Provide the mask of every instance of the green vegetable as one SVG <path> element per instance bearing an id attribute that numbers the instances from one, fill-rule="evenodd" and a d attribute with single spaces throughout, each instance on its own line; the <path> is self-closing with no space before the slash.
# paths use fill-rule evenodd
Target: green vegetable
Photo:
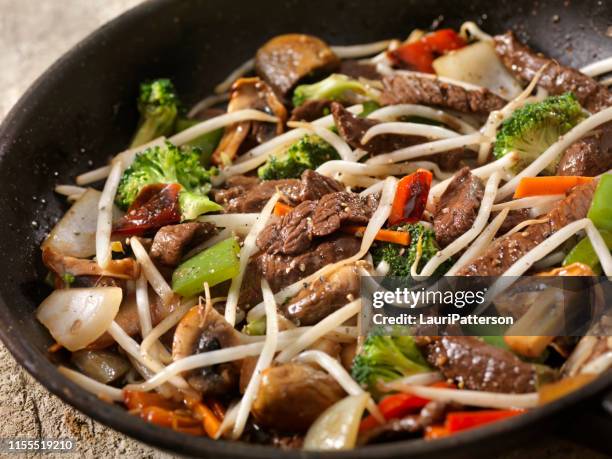
<path id="1" fill-rule="evenodd" d="M 306 135 L 297 142 L 289 147 L 285 153 L 277 156 L 273 155 L 269 157 L 266 163 L 258 169 L 258 175 L 261 179 L 266 180 L 297 178 L 307 169 L 315 169 L 326 161 L 340 159 L 340 157 L 335 149 L 328 143 L 319 137 L 314 135 Z"/>
<path id="2" fill-rule="evenodd" d="M 181 211 L 183 221 L 188 220 L 194 220 L 199 216 L 206 213 L 218 211 L 222 211 L 223 207 L 211 200 L 206 196 L 199 193 L 182 190 L 179 196 L 179 204 Z"/>
<path id="3" fill-rule="evenodd" d="M 65 273 L 61 276 L 63 281 L 63 282 L 69 286 L 73 283 L 75 282 L 75 277 L 73 274 L 69 273 Z"/>
<path id="4" fill-rule="evenodd" d="M 310 100 L 316 100 L 320 99 L 331 100 L 342 102 L 349 102 L 351 95 L 357 93 L 365 96 L 369 98 L 375 98 L 375 94 L 362 83 L 345 75 L 337 74 L 333 74 L 328 77 L 316 83 L 297 86 L 294 92 L 292 101 L 295 108 Z"/>
<path id="5" fill-rule="evenodd" d="M 195 218 L 194 213 L 198 208 L 210 210 L 206 211 L 220 210 L 216 204 L 203 201 L 210 187 L 210 179 L 215 170 L 206 170 L 200 163 L 200 150 L 194 147 L 185 147 L 179 148 L 167 141 L 165 145 L 152 147 L 138 154 L 130 167 L 126 169 L 119 184 L 115 201 L 120 208 L 127 209 L 134 201 L 140 192 L 146 185 L 159 184 L 179 183 L 183 188 L 179 197 L 181 203 L 187 207 L 181 207 L 183 213 L 183 220 Z M 182 197 L 185 192 L 192 194 Z M 195 199 L 198 194 L 200 199 Z"/>
<path id="6" fill-rule="evenodd" d="M 421 241 L 421 248 L 422 252 L 417 271 L 420 271 L 425 264 L 439 251 L 439 247 L 436 241 L 434 232 L 431 228 L 427 228 L 421 223 L 409 224 L 394 228 L 397 231 L 408 231 L 411 237 L 410 242 L 410 246 L 407 248 L 401 245 L 392 243 L 377 243 L 371 251 L 375 265 L 379 264 L 383 260 L 389 264 L 390 269 L 387 276 L 393 276 L 406 278 L 410 278 L 410 273 L 411 267 L 417 256 L 417 251 L 419 240 Z M 441 273 L 446 271 L 450 266 L 450 261 L 445 263 L 438 268 L 437 272 Z"/>
<path id="7" fill-rule="evenodd" d="M 588 237 L 585 237 L 572 249 L 563 261 L 563 267 L 578 262 L 589 266 L 593 270 L 595 274 L 601 274 L 601 267 L 599 259 L 594 250 Z M 604 240 L 608 248 L 612 250 L 612 232 L 604 230 L 600 230 L 600 233 Z"/>
<path id="8" fill-rule="evenodd" d="M 261 336 L 266 334 L 266 317 L 264 316 L 247 323 L 243 328 L 243 333 L 253 336 Z"/>
<path id="9" fill-rule="evenodd" d="M 374 394 L 379 394 L 377 385 L 379 381 L 389 381 L 416 373 L 429 371 L 429 367 L 415 344 L 413 337 L 409 336 L 392 336 L 370 335 L 366 340 L 360 353 L 355 357 L 351 371 L 353 378 L 370 392 Z"/>
<path id="10" fill-rule="evenodd" d="M 210 165 L 210 161 L 212 154 L 217 147 L 224 133 L 224 129 L 222 128 L 201 135 L 186 144 L 201 149 L 201 156 L 200 160 L 203 165 L 207 167 Z M 176 123 L 176 132 L 180 132 L 193 126 L 200 123 L 201 121 L 183 118 L 179 118 Z"/>
<path id="11" fill-rule="evenodd" d="M 605 174 L 600 179 L 594 194 L 590 209 L 587 215 L 598 229 L 612 231 L 612 174 Z"/>
<path id="12" fill-rule="evenodd" d="M 204 290 L 204 283 L 208 283 L 209 288 L 234 277 L 238 274 L 240 262 L 238 256 L 240 248 L 235 238 L 229 238 L 218 243 L 194 256 L 177 267 L 172 276 L 172 289 L 177 293 L 185 297 L 191 297 L 196 295 Z"/>
<path id="13" fill-rule="evenodd" d="M 502 125 L 496 137 L 494 152 L 495 157 L 499 158 L 513 151 L 519 153 L 519 161 L 515 169 L 521 170 L 534 160 L 550 146 L 582 120 L 585 116 L 580 105 L 572 93 L 567 93 L 560 96 L 549 97 L 541 102 L 529 104 L 516 110 Z M 558 161 L 553 161 L 545 171 L 554 175 Z"/>
<path id="14" fill-rule="evenodd" d="M 154 81 L 145 82 L 140 85 L 140 92 L 138 100 L 138 107 L 141 117 L 138 129 L 131 143 L 132 148 L 149 142 L 161 136 L 167 135 L 173 132 L 175 123 L 179 110 L 179 102 L 173 85 L 171 81 L 167 79 L 152 80 Z"/>
<path id="15" fill-rule="evenodd" d="M 371 114 L 373 112 L 379 109 L 381 106 L 378 102 L 371 100 L 367 101 L 366 101 L 362 104 L 363 108 L 362 112 L 358 115 L 359 117 L 364 118 Z"/>

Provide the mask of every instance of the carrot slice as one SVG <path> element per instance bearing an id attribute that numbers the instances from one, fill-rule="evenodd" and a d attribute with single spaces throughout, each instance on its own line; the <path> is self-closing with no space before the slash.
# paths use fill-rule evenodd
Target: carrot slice
<path id="1" fill-rule="evenodd" d="M 521 180 L 514 194 L 513 198 L 515 199 L 533 196 L 546 195 L 563 194 L 575 186 L 589 183 L 594 179 L 593 177 L 571 176 L 548 176 L 544 177 L 526 177 Z"/>
<path id="2" fill-rule="evenodd" d="M 407 246 L 410 245 L 410 233 L 402 231 L 397 231 L 381 229 L 375 234 L 375 239 L 381 241 L 394 243 Z M 359 237 L 362 237 L 366 229 L 366 226 L 348 226 L 346 227 L 342 227 L 342 231 Z"/>
<path id="3" fill-rule="evenodd" d="M 293 210 L 293 207 L 280 202 L 277 202 L 273 210 L 273 214 L 276 216 L 283 216 L 287 214 Z"/>
<path id="4" fill-rule="evenodd" d="M 431 440 L 445 437 L 451 435 L 447 428 L 443 425 L 432 425 L 427 427 L 426 426 L 424 438 L 427 440 Z"/>

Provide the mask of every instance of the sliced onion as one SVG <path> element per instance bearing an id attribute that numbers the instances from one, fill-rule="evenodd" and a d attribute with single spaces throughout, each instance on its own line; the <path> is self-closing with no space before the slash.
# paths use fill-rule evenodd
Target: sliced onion
<path id="1" fill-rule="evenodd" d="M 43 301 L 36 312 L 37 319 L 45 326 L 56 341 L 70 351 L 75 351 L 84 348 L 104 334 L 107 329 L 113 322 L 122 300 L 122 289 L 118 287 L 101 287 L 99 288 L 80 288 L 56 290 Z"/>
<path id="2" fill-rule="evenodd" d="M 321 414 L 310 427 L 305 437 L 303 446 L 304 450 L 344 450 L 353 449 L 356 443 L 360 422 L 367 403 L 370 396 L 366 393 L 358 395 L 351 395 L 341 400 L 330 407 Z"/>
<path id="3" fill-rule="evenodd" d="M 87 185 L 101 180 L 105 178 L 109 175 L 111 169 L 111 165 L 106 165 L 79 175 L 75 180 L 78 185 Z"/>
<path id="4" fill-rule="evenodd" d="M 107 267 L 112 258 L 110 245 L 112 229 L 114 200 L 121 178 L 124 168 L 124 166 L 121 160 L 115 160 L 112 165 L 109 175 L 101 195 L 99 199 L 97 208 L 98 212 L 97 216 L 96 235 L 95 243 L 96 247 L 96 255 L 97 263 L 103 268 Z"/>

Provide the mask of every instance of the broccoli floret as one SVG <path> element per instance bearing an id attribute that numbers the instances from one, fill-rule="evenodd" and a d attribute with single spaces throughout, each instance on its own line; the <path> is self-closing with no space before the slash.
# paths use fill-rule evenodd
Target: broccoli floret
<path id="1" fill-rule="evenodd" d="M 562 95 L 549 97 L 541 102 L 528 104 L 514 112 L 511 117 L 503 123 L 496 137 L 494 151 L 495 158 L 500 158 L 509 152 L 516 151 L 519 155 L 519 161 L 515 167 L 516 171 L 520 171 L 535 159 L 551 145 L 581 121 L 585 116 L 579 103 L 572 93 L 567 93 Z M 554 161 L 546 169 L 547 173 L 554 174 L 558 161 Z"/>
<path id="2" fill-rule="evenodd" d="M 294 107 L 298 107 L 307 101 L 320 99 L 331 100 L 342 102 L 349 101 L 351 94 L 360 94 L 372 99 L 377 97 L 367 86 L 360 82 L 345 75 L 337 74 L 333 74 L 328 77 L 316 83 L 297 86 L 293 94 L 292 100 Z"/>
<path id="3" fill-rule="evenodd" d="M 414 223 L 401 226 L 395 229 L 399 231 L 406 231 L 410 233 L 410 245 L 407 247 L 397 244 L 391 243 L 376 243 L 372 250 L 373 259 L 375 264 L 385 261 L 389 264 L 389 268 L 388 275 L 405 278 L 410 278 L 411 267 L 417 257 L 417 253 L 420 242 L 421 250 L 421 257 L 416 271 L 420 271 L 425 264 L 438 252 L 439 247 L 436 241 L 434 232 L 431 228 L 427 228 L 421 223 Z M 447 262 L 438 268 L 437 273 L 445 272 L 449 267 Z"/>
<path id="4" fill-rule="evenodd" d="M 194 214 L 200 210 L 207 209 L 207 211 L 220 210 L 219 206 L 208 199 L 206 195 L 210 188 L 211 175 L 215 173 L 214 169 L 207 170 L 201 164 L 200 160 L 201 152 L 198 148 L 192 147 L 179 148 L 167 141 L 164 145 L 149 148 L 137 155 L 130 167 L 125 170 L 118 187 L 115 202 L 121 209 L 127 209 L 134 201 L 142 189 L 147 185 L 177 183 L 184 187 L 179 198 L 184 220 L 195 218 Z"/>
<path id="5" fill-rule="evenodd" d="M 377 384 L 382 381 L 388 381 L 413 374 L 430 370 L 425 360 L 416 346 L 412 336 L 392 336 L 370 335 L 366 340 L 360 353 L 355 357 L 351 371 L 355 380 L 374 394 L 379 394 Z"/>
<path id="6" fill-rule="evenodd" d="M 161 136 L 167 135 L 173 132 L 176 120 L 179 110 L 179 102 L 173 85 L 171 81 L 167 79 L 160 79 L 142 83 L 140 87 L 140 92 L 138 100 L 138 107 L 141 117 L 139 126 L 131 144 L 132 148 L 149 142 Z"/>
<path id="7" fill-rule="evenodd" d="M 258 174 L 261 179 L 266 180 L 297 178 L 307 169 L 315 169 L 322 164 L 330 160 L 341 159 L 336 150 L 328 143 L 319 137 L 312 135 L 306 135 L 293 145 L 284 153 L 278 156 L 272 155 L 263 166 L 258 169 Z"/>

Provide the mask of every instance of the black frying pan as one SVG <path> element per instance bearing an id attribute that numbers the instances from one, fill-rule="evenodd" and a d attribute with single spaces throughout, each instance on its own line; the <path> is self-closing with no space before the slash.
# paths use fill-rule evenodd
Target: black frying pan
<path id="1" fill-rule="evenodd" d="M 455 27 L 465 20 L 479 21 L 487 32 L 496 33 L 513 27 L 523 40 L 565 63 L 578 66 L 612 54 L 612 39 L 604 35 L 612 20 L 612 4 L 605 0 L 528 1 L 506 0 L 431 1 L 417 0 L 319 0 L 183 1 L 151 0 L 101 28 L 56 63 L 32 86 L 7 117 L 0 131 L 0 337 L 19 362 L 52 392 L 91 417 L 133 437 L 174 452 L 219 458 L 327 457 L 332 455 L 274 451 L 262 446 L 213 441 L 180 434 L 145 423 L 119 407 L 104 403 L 59 375 L 45 353 L 51 339 L 31 313 L 48 292 L 41 280 L 45 274 L 40 261 L 39 243 L 66 209 L 64 200 L 52 194 L 55 183 L 70 183 L 74 176 L 94 166 L 100 166 L 127 144 L 138 120 L 134 101 L 139 81 L 162 75 L 173 79 L 188 106 L 205 95 L 235 67 L 253 55 L 258 46 L 276 33 L 305 32 L 320 36 L 332 44 L 352 44 L 405 36 L 414 27 L 427 27 L 434 23 Z M 588 404 L 599 403 L 598 395 L 612 384 L 610 373 L 568 397 L 518 417 L 435 442 L 413 441 L 374 446 L 348 453 L 333 454 L 333 458 L 355 457 L 362 458 L 469 456 L 515 446 L 519 436 L 537 432 L 571 417 L 576 427 L 576 412 L 567 411 L 578 405 L 583 417 Z"/>

